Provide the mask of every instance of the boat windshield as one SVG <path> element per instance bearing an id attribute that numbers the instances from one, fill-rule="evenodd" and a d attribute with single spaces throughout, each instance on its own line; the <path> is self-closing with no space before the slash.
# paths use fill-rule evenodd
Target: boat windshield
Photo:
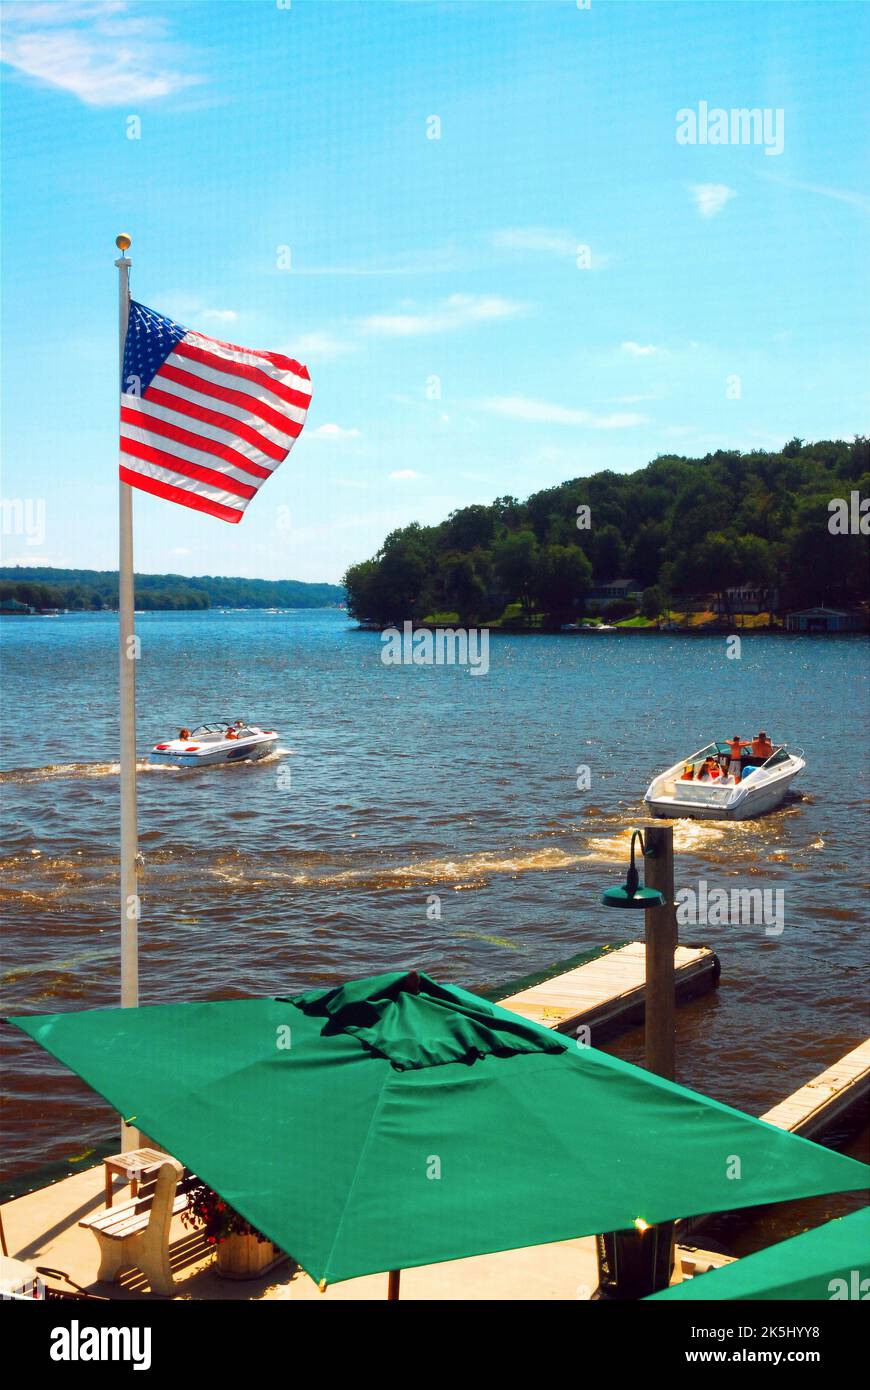
<path id="1" fill-rule="evenodd" d="M 239 735 L 251 732 L 250 728 L 241 721 L 226 719 L 218 722 L 209 722 L 196 727 L 192 732 L 191 737 L 203 737 L 207 735 L 215 735 L 224 736 L 228 728 L 234 729 Z"/>
<path id="2" fill-rule="evenodd" d="M 689 756 L 685 761 L 694 761 L 709 757 L 717 757 L 728 756 L 729 752 L 729 745 L 723 741 L 714 741 Z"/>
<path id="3" fill-rule="evenodd" d="M 777 747 L 771 756 L 764 764 L 764 766 L 770 768 L 778 766 L 790 760 L 791 756 L 785 745 Z"/>

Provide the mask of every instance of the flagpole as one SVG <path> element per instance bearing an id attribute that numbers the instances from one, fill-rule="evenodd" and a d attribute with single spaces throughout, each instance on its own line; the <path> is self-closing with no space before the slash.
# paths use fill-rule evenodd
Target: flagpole
<path id="1" fill-rule="evenodd" d="M 138 931 L 139 903 L 137 875 L 136 739 L 135 732 L 135 679 L 137 652 L 134 623 L 133 537 L 132 530 L 132 488 L 119 480 L 119 695 L 120 717 L 120 895 L 121 1007 L 136 1007 L 138 1003 Z M 115 240 L 121 255 L 114 263 L 119 272 L 119 410 L 124 388 L 123 375 L 125 345 L 129 313 L 129 270 L 132 262 L 125 254 L 131 243 L 129 235 L 121 234 Z M 121 1131 L 122 1149 L 139 1147 L 138 1131 L 122 1123 Z"/>

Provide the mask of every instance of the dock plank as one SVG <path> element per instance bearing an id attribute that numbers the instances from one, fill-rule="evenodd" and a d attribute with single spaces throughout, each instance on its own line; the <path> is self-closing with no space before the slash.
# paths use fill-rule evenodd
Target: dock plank
<path id="1" fill-rule="evenodd" d="M 499 1004 L 534 1022 L 569 1034 L 585 1024 L 600 1033 L 613 1031 L 643 1018 L 645 986 L 645 947 L 643 942 L 632 942 L 563 973 L 499 999 Z M 712 989 L 718 981 L 719 963 L 714 951 L 704 946 L 678 946 L 675 953 L 676 994 L 678 1000 Z"/>
<path id="2" fill-rule="evenodd" d="M 867 1039 L 828 1068 L 761 1116 L 764 1121 L 803 1137 L 811 1137 L 827 1127 L 854 1105 L 870 1096 L 870 1039 Z"/>

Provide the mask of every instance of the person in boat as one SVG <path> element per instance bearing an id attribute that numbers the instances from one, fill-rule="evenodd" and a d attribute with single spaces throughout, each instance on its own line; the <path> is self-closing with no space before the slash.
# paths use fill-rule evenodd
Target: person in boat
<path id="1" fill-rule="evenodd" d="M 179 731 L 178 736 L 179 740 L 189 740 L 191 736 L 190 731 L 186 727 L 182 727 Z"/>
<path id="2" fill-rule="evenodd" d="M 762 730 L 752 742 L 752 756 L 764 762 L 773 755 L 774 748 L 765 731 Z"/>
<path id="3" fill-rule="evenodd" d="M 721 770 L 717 759 L 712 756 L 708 756 L 705 760 L 700 772 L 698 776 L 698 780 L 715 780 L 719 778 L 721 774 Z"/>
<path id="4" fill-rule="evenodd" d="M 680 780 L 694 780 L 694 768 L 692 763 L 688 763 L 684 765 L 684 770 L 681 776 Z"/>
<path id="5" fill-rule="evenodd" d="M 229 740 L 235 740 L 239 737 L 235 727 L 231 726 L 227 728 L 225 737 Z"/>
<path id="6" fill-rule="evenodd" d="M 741 780 L 742 758 L 745 748 L 749 748 L 749 738 L 740 738 L 738 733 L 728 740 L 728 758 L 730 758 L 728 769 L 736 781 Z"/>

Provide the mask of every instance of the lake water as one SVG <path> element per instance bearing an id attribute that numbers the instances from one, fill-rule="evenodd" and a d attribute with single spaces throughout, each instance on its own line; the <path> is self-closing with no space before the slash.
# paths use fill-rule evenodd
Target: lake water
<path id="1" fill-rule="evenodd" d="M 142 1002 L 289 992 L 382 970 L 415 966 L 469 988 L 510 980 L 590 948 L 642 933 L 642 922 L 604 909 L 599 893 L 624 877 L 630 829 L 645 820 L 640 799 L 653 773 L 715 737 L 768 733 L 805 750 L 808 765 L 784 807 L 755 823 L 676 823 L 677 885 L 783 888 L 785 927 L 777 937 L 758 926 L 685 927 L 684 940 L 708 942 L 722 956 L 721 988 L 678 1010 L 678 1080 L 758 1114 L 866 1037 L 868 644 L 861 638 L 746 637 L 740 660 L 728 659 L 723 636 L 492 636 L 488 676 L 450 667 L 385 667 L 379 633 L 360 632 L 337 610 L 289 613 L 143 614 L 136 619 L 143 646 L 138 675 L 138 748 L 212 717 L 243 717 L 281 731 L 280 754 L 259 764 L 195 770 L 143 767 L 139 782 L 140 847 L 144 858 L 140 961 Z M 2 1013 L 112 1005 L 118 1000 L 116 619 L 107 613 L 3 620 Z M 4 1170 L 7 1175 L 79 1157 L 114 1134 L 114 1119 L 87 1087 L 14 1030 L 2 1029 L 5 1061 Z M 642 1033 L 636 1029 L 606 1046 L 633 1061 L 642 1058 Z M 832 1197 L 811 1206 L 820 1219 L 852 1200 Z M 590 767 L 591 789 L 576 788 L 580 765 Z M 433 893 L 440 899 L 440 921 L 426 916 Z"/>

